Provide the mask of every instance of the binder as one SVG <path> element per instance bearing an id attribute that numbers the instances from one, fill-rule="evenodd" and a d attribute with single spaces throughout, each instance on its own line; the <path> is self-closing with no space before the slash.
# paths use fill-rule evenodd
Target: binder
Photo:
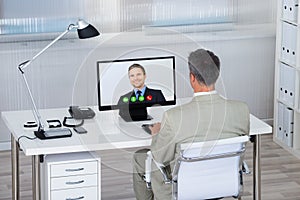
<path id="1" fill-rule="evenodd" d="M 293 126 L 294 122 L 293 120 L 294 114 L 292 109 L 287 107 L 284 110 L 283 122 L 283 126 L 284 132 L 283 141 L 287 146 L 292 147 L 293 147 Z"/>
<path id="2" fill-rule="evenodd" d="M 284 65 L 285 64 L 281 63 L 279 69 L 279 90 L 278 94 L 279 94 L 278 98 L 282 101 L 284 101 L 285 93 L 284 81 L 285 77 L 284 69 Z"/>
<path id="3" fill-rule="evenodd" d="M 281 60 L 286 63 L 288 63 L 288 53 L 287 53 L 289 50 L 288 45 L 289 47 L 288 40 L 288 24 L 285 22 L 283 22 L 282 25 L 282 31 L 281 48 Z"/>
<path id="4" fill-rule="evenodd" d="M 297 22 L 298 8 L 298 0 L 283 0 L 282 3 L 282 18 L 286 20 L 292 21 L 293 22 Z"/>
<path id="5" fill-rule="evenodd" d="M 294 68 L 282 63 L 281 62 L 280 67 L 279 94 L 279 99 L 286 103 L 287 105 L 292 107 L 294 106 L 295 96 L 295 82 L 296 72 Z"/>
<path id="6" fill-rule="evenodd" d="M 284 93 L 287 104 L 291 106 L 294 106 L 295 94 L 295 82 L 296 72 L 294 68 L 287 66 L 285 66 L 284 79 L 285 79 L 284 84 L 285 89 L 286 87 L 287 93 L 284 91 L 286 93 Z"/>
<path id="7" fill-rule="evenodd" d="M 290 65 L 295 65 L 296 63 L 296 58 L 297 54 L 296 49 L 296 44 L 297 42 L 295 41 L 297 37 L 297 28 L 296 26 L 286 22 L 283 22 L 282 25 L 282 36 L 281 53 L 281 57 L 282 61 Z"/>
<path id="8" fill-rule="evenodd" d="M 288 43 L 290 50 L 290 52 L 288 52 L 288 59 L 291 64 L 292 65 L 296 65 L 296 58 L 297 54 L 296 50 L 297 46 L 296 43 L 297 45 L 296 39 L 297 41 L 297 26 L 290 24 L 287 26 L 289 27 L 288 31 L 289 35 L 288 38 Z"/>
<path id="9" fill-rule="evenodd" d="M 277 124 L 277 138 L 281 141 L 283 141 L 284 130 L 282 129 L 284 129 L 283 126 L 283 121 L 284 109 L 284 105 L 282 103 L 278 103 L 278 116 L 277 121 L 278 119 Z"/>

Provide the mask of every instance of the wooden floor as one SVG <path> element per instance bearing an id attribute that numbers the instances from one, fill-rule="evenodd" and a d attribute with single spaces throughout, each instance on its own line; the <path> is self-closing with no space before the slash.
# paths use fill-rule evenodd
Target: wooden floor
<path id="1" fill-rule="evenodd" d="M 261 160 L 262 170 L 262 200 L 300 200 L 300 160 L 285 151 L 272 141 L 272 135 L 262 136 L 262 146 L 261 150 L 262 154 Z M 105 151 L 98 152 L 102 159 L 102 200 L 135 200 L 132 188 L 131 165 L 131 160 L 132 154 L 136 149 L 121 150 Z M 4 152 L 0 152 L 0 200 L 11 200 L 11 169 L 10 154 L 9 150 Z M 28 200 L 32 199 L 31 192 L 31 159 L 20 153 L 21 167 L 20 165 L 21 178 L 21 200 Z M 252 199 L 252 175 L 244 176 L 244 195 L 243 200 L 248 200 Z M 246 160 L 251 170 L 252 168 L 252 144 L 247 145 Z"/>

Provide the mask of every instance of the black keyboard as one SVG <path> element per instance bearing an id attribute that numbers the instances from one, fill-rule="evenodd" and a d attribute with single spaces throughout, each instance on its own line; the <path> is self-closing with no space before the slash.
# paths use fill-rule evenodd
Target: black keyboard
<path id="1" fill-rule="evenodd" d="M 149 134 L 151 135 L 151 131 L 149 127 L 150 126 L 152 126 L 152 124 L 143 124 L 141 127 Z"/>

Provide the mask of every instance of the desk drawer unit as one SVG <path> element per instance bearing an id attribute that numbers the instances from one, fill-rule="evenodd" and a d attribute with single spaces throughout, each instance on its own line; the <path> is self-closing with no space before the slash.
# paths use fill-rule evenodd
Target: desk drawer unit
<path id="1" fill-rule="evenodd" d="M 81 152 L 77 153 L 73 153 L 53 155 L 46 155 L 44 161 L 41 165 L 41 175 L 42 195 L 42 199 L 49 200 L 101 200 L 101 173 L 100 169 L 101 163 L 100 157 L 93 152 Z"/>

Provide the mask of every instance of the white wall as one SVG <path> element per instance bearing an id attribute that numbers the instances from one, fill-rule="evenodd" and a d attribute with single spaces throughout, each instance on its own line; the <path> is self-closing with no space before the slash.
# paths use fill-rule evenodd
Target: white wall
<path id="1" fill-rule="evenodd" d="M 276 18 L 276 11 L 277 1 L 271 0 L 250 0 L 252 1 L 246 0 L 239 0 L 237 1 L 238 7 L 238 11 L 237 9 L 238 15 L 238 23 L 245 24 L 251 24 L 266 23 L 275 22 Z"/>

